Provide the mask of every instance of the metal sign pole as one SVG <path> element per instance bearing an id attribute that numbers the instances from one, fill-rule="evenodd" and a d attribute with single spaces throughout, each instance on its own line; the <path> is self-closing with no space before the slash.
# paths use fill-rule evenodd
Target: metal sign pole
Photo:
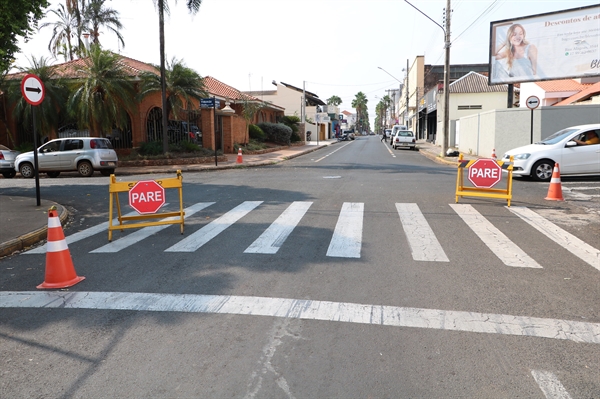
<path id="1" fill-rule="evenodd" d="M 218 166 L 217 146 L 216 129 L 216 122 L 217 124 L 216 117 L 216 101 L 214 95 L 213 97 L 213 136 L 215 151 L 215 166 Z"/>
<path id="2" fill-rule="evenodd" d="M 531 109 L 531 113 L 530 128 L 530 144 L 533 144 L 533 125 L 534 109 Z"/>
<path id="3" fill-rule="evenodd" d="M 33 149 L 34 156 L 34 168 L 35 172 L 36 194 L 36 202 L 37 206 L 41 206 L 40 192 L 39 175 L 38 152 L 38 144 L 36 126 L 36 110 L 37 106 L 31 105 L 32 109 L 33 128 L 33 132 L 34 150 Z"/>

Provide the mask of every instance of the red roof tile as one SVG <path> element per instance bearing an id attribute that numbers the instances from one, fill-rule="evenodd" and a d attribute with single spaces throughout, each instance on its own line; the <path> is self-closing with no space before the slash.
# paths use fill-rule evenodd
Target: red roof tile
<path id="1" fill-rule="evenodd" d="M 124 66 L 124 68 L 128 76 L 137 76 L 144 72 L 149 72 L 158 74 L 158 71 L 150 64 L 139 61 L 125 56 L 119 55 L 119 63 Z M 82 58 L 62 63 L 53 65 L 50 67 L 54 70 L 58 77 L 65 78 L 74 78 L 78 77 L 78 69 L 85 66 L 86 58 Z M 22 72 L 7 74 L 6 79 L 22 79 L 26 73 Z"/>
<path id="2" fill-rule="evenodd" d="M 580 91 L 588 88 L 591 84 L 582 84 L 572 79 L 566 79 L 562 80 L 556 80 L 536 82 L 536 84 L 546 92 L 555 92 L 576 91 Z"/>
<path id="3" fill-rule="evenodd" d="M 207 89 L 210 96 L 214 96 L 224 100 L 230 100 L 234 102 L 238 100 L 246 99 L 250 101 L 262 101 L 258 98 L 253 96 L 246 93 L 243 93 L 236 89 L 218 80 L 211 76 L 207 76 L 203 79 Z M 284 108 L 273 104 L 272 103 L 268 103 L 270 107 L 277 109 L 284 110 Z"/>
<path id="4" fill-rule="evenodd" d="M 584 90 L 580 91 L 580 92 L 569 97 L 557 103 L 553 104 L 553 106 L 559 106 L 568 105 L 579 101 L 580 100 L 584 100 L 595 95 L 600 94 L 600 82 L 591 85 Z"/>

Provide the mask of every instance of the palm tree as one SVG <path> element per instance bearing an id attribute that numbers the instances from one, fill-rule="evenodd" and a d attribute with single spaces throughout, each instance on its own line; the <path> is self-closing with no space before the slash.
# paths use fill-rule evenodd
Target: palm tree
<path id="1" fill-rule="evenodd" d="M 165 70 L 166 92 L 167 114 L 178 120 L 180 111 L 187 108 L 186 105 L 193 99 L 199 100 L 208 96 L 203 78 L 197 72 L 190 68 L 186 67 L 183 61 L 173 58 Z M 142 81 L 139 95 L 141 99 L 149 94 L 161 91 L 160 67 L 155 65 L 156 73 L 149 72 L 145 72 L 140 75 Z"/>
<path id="2" fill-rule="evenodd" d="M 119 62 L 119 56 L 109 51 L 102 50 L 99 45 L 92 45 L 89 53 L 89 57 L 85 59 L 85 65 L 75 69 L 75 75 L 79 77 L 73 82 L 73 91 L 68 101 L 68 108 L 76 117 L 80 128 L 88 128 L 92 136 L 104 137 L 112 131 L 113 127 L 123 128 L 127 127 L 127 112 L 132 110 L 136 96 L 134 84 L 124 65 Z"/>
<path id="3" fill-rule="evenodd" d="M 365 128 L 364 117 L 368 118 L 367 107 L 368 100 L 366 96 L 363 92 L 359 92 L 355 95 L 355 99 L 351 102 L 352 107 L 356 109 L 357 117 L 357 125 L 361 132 Z M 368 126 L 368 121 L 367 124 Z"/>
<path id="4" fill-rule="evenodd" d="M 123 38 L 119 31 L 123 26 L 119 20 L 119 12 L 111 8 L 107 8 L 105 5 L 106 0 L 89 0 L 89 1 L 84 14 L 92 40 L 93 44 L 99 44 L 100 27 L 103 26 L 116 35 L 123 47 L 124 45 Z"/>
<path id="5" fill-rule="evenodd" d="M 165 53 L 164 49 L 165 45 L 164 30 L 164 14 L 165 12 L 169 13 L 168 0 L 154 0 L 158 8 L 159 16 L 159 30 L 160 52 L 160 65 L 162 108 L 162 116 L 163 132 L 167 132 L 167 117 L 168 119 L 167 111 L 166 88 L 165 65 Z M 190 13 L 195 14 L 198 10 L 203 0 L 186 0 L 187 6 Z M 163 136 L 163 152 L 168 153 L 168 138 L 165 133 Z"/>
<path id="6" fill-rule="evenodd" d="M 48 49 L 55 57 L 61 53 L 64 57 L 65 61 L 74 59 L 72 39 L 76 36 L 77 28 L 77 21 L 73 14 L 67 10 L 63 4 L 59 4 L 59 9 L 49 11 L 54 14 L 59 18 L 56 22 L 47 22 L 40 25 L 40 29 L 44 28 L 48 26 L 53 26 L 53 34 L 48 46 Z"/>
<path id="7" fill-rule="evenodd" d="M 333 96 L 327 99 L 327 105 L 330 105 L 337 106 L 342 103 L 342 102 L 341 98 L 335 95 L 333 95 Z"/>
<path id="8" fill-rule="evenodd" d="M 83 42 L 82 37 L 84 30 L 88 31 L 87 30 L 85 19 L 85 14 L 87 7 L 87 0 L 66 0 L 66 4 L 67 12 L 72 15 L 73 19 L 75 20 L 76 30 L 77 43 L 76 52 L 78 56 L 82 56 L 87 51 Z"/>
<path id="9" fill-rule="evenodd" d="M 36 107 L 36 131 L 40 137 L 47 136 L 51 137 L 56 130 L 62 113 L 64 113 L 67 94 L 67 90 L 63 82 L 56 73 L 56 69 L 49 65 L 47 57 L 41 57 L 37 59 L 33 56 L 30 62 L 30 67 L 26 68 L 19 68 L 21 72 L 34 74 L 40 78 L 44 85 L 45 91 L 44 101 Z M 33 125 L 32 116 L 32 108 L 23 97 L 20 88 L 21 80 L 5 80 L 5 88 L 8 94 L 8 99 L 10 104 L 16 104 L 12 114 L 26 129 L 30 129 Z"/>

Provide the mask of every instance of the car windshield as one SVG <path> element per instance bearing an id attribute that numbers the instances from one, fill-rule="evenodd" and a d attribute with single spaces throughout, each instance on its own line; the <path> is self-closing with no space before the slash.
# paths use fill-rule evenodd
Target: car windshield
<path id="1" fill-rule="evenodd" d="M 578 131 L 580 129 L 576 129 L 568 128 L 559 131 L 553 134 L 540 142 L 539 142 L 535 144 L 539 144 L 548 145 L 555 144 L 561 141 L 566 137 Z"/>
<path id="2" fill-rule="evenodd" d="M 414 134 L 410 131 L 401 131 L 397 133 L 399 134 L 397 135 L 407 137 L 412 137 L 413 135 Z"/>

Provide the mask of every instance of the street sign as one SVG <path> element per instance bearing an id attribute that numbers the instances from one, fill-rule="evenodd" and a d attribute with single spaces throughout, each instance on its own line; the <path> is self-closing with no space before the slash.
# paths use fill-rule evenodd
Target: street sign
<path id="1" fill-rule="evenodd" d="M 502 169 L 497 162 L 491 159 L 479 159 L 472 164 L 469 168 L 468 177 L 471 182 L 475 187 L 482 188 L 491 188 L 501 180 L 502 174 Z"/>
<path id="2" fill-rule="evenodd" d="M 22 80 L 21 85 L 21 91 L 23 96 L 28 103 L 35 106 L 39 105 L 43 100 L 45 96 L 45 89 L 43 84 L 39 77 L 35 75 L 31 74 L 27 74 Z"/>
<path id="3" fill-rule="evenodd" d="M 165 203 L 165 192 L 163 187 L 153 180 L 148 180 L 144 181 L 139 181 L 133 186 L 129 192 L 129 205 L 140 214 L 152 214 L 157 212 Z"/>
<path id="4" fill-rule="evenodd" d="M 214 108 L 215 106 L 215 99 L 213 98 L 204 98 L 200 99 L 200 104 L 201 108 Z"/>
<path id="5" fill-rule="evenodd" d="M 540 102 L 540 99 L 536 96 L 531 96 L 527 98 L 526 102 L 526 106 L 530 109 L 535 109 L 539 106 Z"/>

